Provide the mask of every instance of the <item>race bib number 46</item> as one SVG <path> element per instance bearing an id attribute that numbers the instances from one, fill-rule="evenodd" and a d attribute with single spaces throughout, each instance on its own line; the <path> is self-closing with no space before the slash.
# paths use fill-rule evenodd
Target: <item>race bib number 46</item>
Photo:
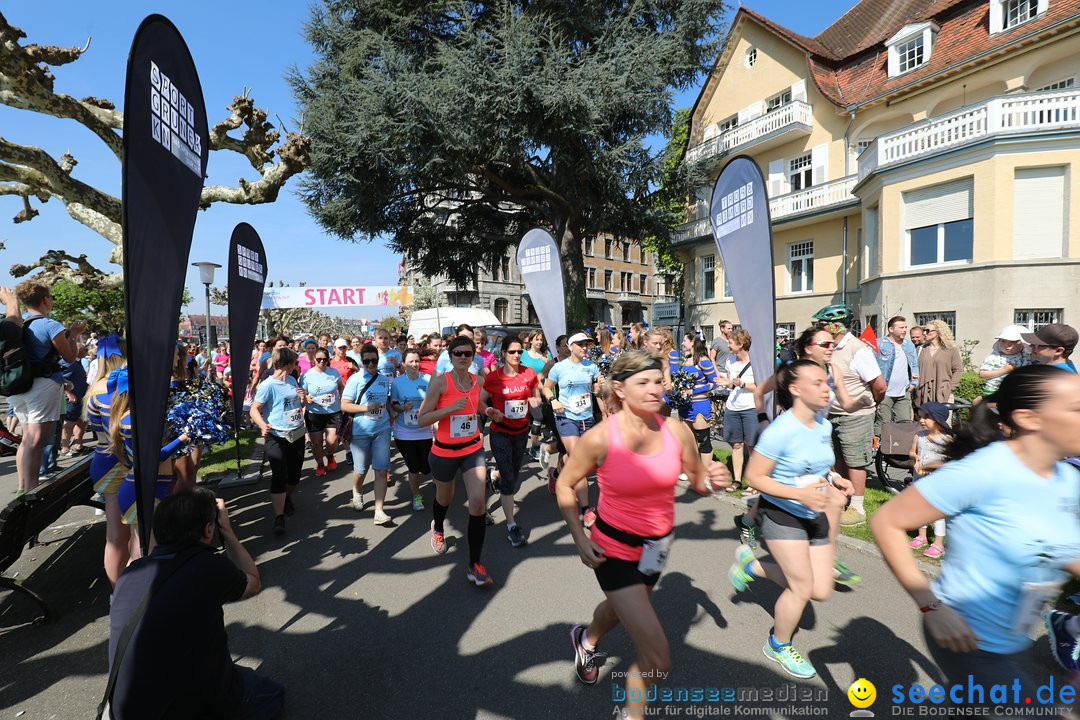
<path id="1" fill-rule="evenodd" d="M 451 438 L 470 438 L 475 434 L 478 424 L 476 415 L 470 414 L 466 415 L 454 415 L 450 416 L 450 425 L 449 429 Z"/>

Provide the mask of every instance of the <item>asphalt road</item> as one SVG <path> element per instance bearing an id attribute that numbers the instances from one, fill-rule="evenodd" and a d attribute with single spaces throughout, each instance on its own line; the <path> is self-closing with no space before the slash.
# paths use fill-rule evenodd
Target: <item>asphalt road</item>
<path id="1" fill-rule="evenodd" d="M 611 657 L 596 686 L 584 687 L 575 680 L 568 637 L 570 624 L 587 621 L 602 595 L 591 572 L 580 562 L 535 463 L 529 465 L 519 501 L 519 521 L 531 531 L 528 546 L 514 550 L 506 540 L 501 510 L 487 536 L 484 559 L 496 585 L 480 590 L 464 580 L 466 508 L 462 488 L 448 518 L 449 553 L 436 557 L 427 540 L 431 512 L 412 513 L 405 482 L 391 489 L 392 528 L 372 525 L 371 491 L 364 514 L 349 509 L 350 479 L 344 462 L 329 478 L 314 478 L 309 461 L 285 539 L 269 537 L 271 518 L 266 484 L 224 491 L 240 536 L 260 566 L 263 593 L 225 609 L 231 648 L 238 661 L 279 679 L 289 688 L 283 718 L 609 718 L 616 705 L 612 698 L 634 655 L 627 634 L 619 628 L 601 644 Z M 739 508 L 733 499 L 705 497 L 679 490 L 675 546 L 653 599 L 672 648 L 673 670 L 663 684 L 673 688 L 758 689 L 758 702 L 674 702 L 652 708 L 662 717 L 738 716 L 750 707 L 759 717 L 848 716 L 847 688 L 857 677 L 869 678 L 884 698 L 892 685 L 940 681 L 921 637 L 917 612 L 879 558 L 850 545 L 841 554 L 865 581 L 807 609 L 795 644 L 820 671 L 812 681 L 795 682 L 761 655 L 777 590 L 762 580 L 737 597 L 725 577 L 738 542 L 732 521 Z M 107 677 L 108 584 L 101 568 L 103 519 L 82 508 L 71 511 L 9 570 L 48 599 L 59 617 L 42 626 L 19 625 L 32 615 L 27 601 L 0 593 L 0 720 L 80 719 L 91 717 Z M 767 689 L 779 699 L 799 688 L 814 691 L 814 701 L 760 700 Z M 1040 674 L 1051 670 L 1043 640 L 1031 657 Z M 0 491 L 10 497 L 11 474 L 4 474 Z M 873 707 L 880 718 L 890 712 L 886 700 Z"/>

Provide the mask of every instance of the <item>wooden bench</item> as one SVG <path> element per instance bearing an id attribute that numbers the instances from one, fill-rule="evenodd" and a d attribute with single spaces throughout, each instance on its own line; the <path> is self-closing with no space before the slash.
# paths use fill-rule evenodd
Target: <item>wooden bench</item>
<path id="1" fill-rule="evenodd" d="M 103 509 L 103 504 L 93 500 L 94 492 L 89 476 L 89 467 L 92 456 L 87 456 L 30 492 L 18 496 L 0 511 L 0 573 L 6 571 L 21 555 L 26 546 L 36 546 L 38 534 L 53 524 L 69 509 L 77 505 L 83 505 Z M 17 593 L 22 593 L 31 598 L 40 609 L 40 615 L 34 620 L 35 624 L 47 621 L 52 614 L 45 600 L 14 578 L 0 574 L 0 589 L 9 589 Z"/>

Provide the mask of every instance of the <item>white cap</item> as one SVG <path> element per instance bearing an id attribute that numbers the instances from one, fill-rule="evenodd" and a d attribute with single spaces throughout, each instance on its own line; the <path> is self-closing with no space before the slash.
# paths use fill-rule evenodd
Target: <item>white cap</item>
<path id="1" fill-rule="evenodd" d="M 997 335 L 995 339 L 1001 339 L 1011 342 L 1022 341 L 1022 334 L 1028 332 L 1028 328 L 1018 325 L 1013 324 L 1005 326 Z"/>
<path id="2" fill-rule="evenodd" d="M 784 327 L 778 327 L 776 331 L 776 337 L 788 337 L 789 333 L 788 329 Z"/>
<path id="3" fill-rule="evenodd" d="M 567 341 L 568 344 L 571 344 L 587 342 L 595 342 L 595 340 L 584 332 L 579 332 L 572 335 Z"/>
<path id="4" fill-rule="evenodd" d="M 343 338 L 338 337 L 334 343 L 334 347 L 348 347 L 349 345 L 347 341 Z"/>

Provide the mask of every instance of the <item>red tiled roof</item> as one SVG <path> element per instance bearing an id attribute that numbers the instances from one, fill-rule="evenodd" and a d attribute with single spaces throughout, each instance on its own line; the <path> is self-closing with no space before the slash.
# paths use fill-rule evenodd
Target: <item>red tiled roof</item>
<path id="1" fill-rule="evenodd" d="M 990 35 L 988 27 L 989 3 L 985 0 L 862 0 L 815 38 L 800 35 L 745 7 L 738 10 L 805 52 L 811 77 L 825 97 L 838 106 L 845 107 L 885 96 L 899 89 L 927 82 L 942 71 L 960 68 L 979 56 L 1024 40 L 1031 41 L 1062 21 L 1080 24 L 1080 0 L 1051 0 L 1048 10 L 1041 16 L 1009 31 Z M 934 20 L 940 27 L 929 62 L 918 70 L 890 79 L 887 72 L 887 52 L 884 42 L 907 24 Z"/>

